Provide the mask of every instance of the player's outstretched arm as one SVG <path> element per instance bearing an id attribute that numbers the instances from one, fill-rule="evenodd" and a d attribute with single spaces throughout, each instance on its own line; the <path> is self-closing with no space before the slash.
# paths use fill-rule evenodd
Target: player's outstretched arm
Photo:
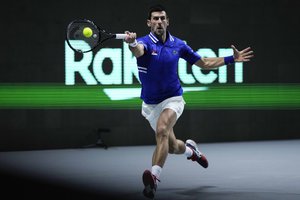
<path id="1" fill-rule="evenodd" d="M 194 64 L 197 66 L 202 68 L 203 69 L 214 69 L 224 65 L 227 65 L 232 64 L 236 62 L 247 62 L 254 56 L 250 46 L 240 51 L 237 50 L 234 45 L 231 45 L 231 49 L 232 48 L 234 53 L 233 56 L 224 57 L 206 58 L 202 57 Z"/>

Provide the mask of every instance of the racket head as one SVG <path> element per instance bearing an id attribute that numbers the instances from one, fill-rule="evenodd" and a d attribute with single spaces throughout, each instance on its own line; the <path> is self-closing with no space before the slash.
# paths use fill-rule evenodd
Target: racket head
<path id="1" fill-rule="evenodd" d="M 81 53 L 85 53 L 91 51 L 97 47 L 101 42 L 101 31 L 91 20 L 83 19 L 76 19 L 69 23 L 67 27 L 66 38 L 68 44 L 70 48 L 77 52 Z M 92 33 L 90 37 L 86 37 L 83 33 L 84 28 L 88 28 L 87 27 L 91 29 Z"/>

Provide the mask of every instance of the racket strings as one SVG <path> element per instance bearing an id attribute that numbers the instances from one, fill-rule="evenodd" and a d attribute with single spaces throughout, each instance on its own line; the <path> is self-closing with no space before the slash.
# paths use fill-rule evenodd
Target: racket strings
<path id="1" fill-rule="evenodd" d="M 98 29 L 94 24 L 84 21 L 77 21 L 70 24 L 69 23 L 67 34 L 67 39 L 70 46 L 75 50 L 81 52 L 85 52 L 90 51 L 96 47 L 101 39 L 101 34 L 100 34 Z M 88 27 L 92 30 L 92 32 L 91 36 L 88 36 L 84 35 L 83 30 Z"/>

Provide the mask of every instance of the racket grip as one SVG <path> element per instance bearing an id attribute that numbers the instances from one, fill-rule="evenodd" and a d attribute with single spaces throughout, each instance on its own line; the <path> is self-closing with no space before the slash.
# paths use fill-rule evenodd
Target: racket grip
<path id="1" fill-rule="evenodd" d="M 125 39 L 127 35 L 128 34 L 115 34 L 115 39 Z"/>

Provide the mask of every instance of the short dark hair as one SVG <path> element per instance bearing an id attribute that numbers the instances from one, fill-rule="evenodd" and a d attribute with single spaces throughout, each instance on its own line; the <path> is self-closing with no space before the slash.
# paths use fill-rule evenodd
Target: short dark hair
<path id="1" fill-rule="evenodd" d="M 158 12 L 165 11 L 166 13 L 166 9 L 163 5 L 159 4 L 155 4 L 157 5 L 154 5 L 149 8 L 148 15 L 148 19 L 151 20 L 151 16 L 153 12 Z"/>

